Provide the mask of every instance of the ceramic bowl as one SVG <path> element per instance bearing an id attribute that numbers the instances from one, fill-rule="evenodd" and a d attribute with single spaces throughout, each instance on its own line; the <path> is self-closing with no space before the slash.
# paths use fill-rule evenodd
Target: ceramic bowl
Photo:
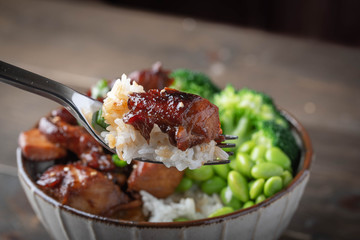
<path id="1" fill-rule="evenodd" d="M 35 175 L 50 165 L 36 166 L 23 158 L 20 149 L 17 150 L 17 161 L 20 181 L 28 199 L 37 216 L 50 234 L 56 239 L 125 239 L 129 240 L 152 239 L 182 239 L 205 239 L 209 240 L 228 239 L 278 239 L 287 227 L 299 203 L 310 176 L 310 168 L 313 155 L 312 147 L 308 134 L 301 124 L 286 112 L 282 111 L 283 115 L 288 119 L 301 146 L 302 152 L 300 164 L 296 175 L 288 187 L 262 202 L 249 208 L 241 210 L 219 217 L 207 219 L 182 222 L 157 223 L 143 222 L 135 222 L 110 219 L 89 214 L 61 204 L 41 191 L 34 182 Z"/>

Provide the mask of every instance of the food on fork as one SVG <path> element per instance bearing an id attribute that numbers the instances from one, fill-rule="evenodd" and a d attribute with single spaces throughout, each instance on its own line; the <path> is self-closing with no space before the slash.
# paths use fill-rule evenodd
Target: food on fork
<path id="1" fill-rule="evenodd" d="M 110 125 L 106 128 L 108 132 L 103 132 L 106 141 L 111 148 L 115 148 L 119 157 L 129 163 L 134 159 L 138 158 L 153 159 L 157 161 L 162 162 L 168 167 L 174 166 L 180 171 L 186 168 L 194 169 L 202 166 L 205 162 L 220 159 L 228 159 L 228 154 L 216 145 L 223 140 L 218 111 L 217 107 L 209 101 L 199 96 L 178 91 L 174 89 L 166 88 L 161 90 L 153 89 L 145 92 L 142 87 L 125 75 L 120 79 L 116 80 L 112 89 L 104 100 L 102 111 L 105 122 Z"/>
<path id="2" fill-rule="evenodd" d="M 174 89 L 166 88 L 160 90 L 154 89 L 150 90 L 145 93 L 133 93 L 129 95 L 128 106 L 130 110 L 123 118 L 124 122 L 131 125 L 140 132 L 143 137 L 148 141 L 150 140 L 150 133 L 156 123 L 162 131 L 168 134 L 170 143 L 183 151 L 194 146 L 214 140 L 219 143 L 224 140 L 220 126 L 218 108 L 207 100 L 199 96 L 178 91 Z"/>

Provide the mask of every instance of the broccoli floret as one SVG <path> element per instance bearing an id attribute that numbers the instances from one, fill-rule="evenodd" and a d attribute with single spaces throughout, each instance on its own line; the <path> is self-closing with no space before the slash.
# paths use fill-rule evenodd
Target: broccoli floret
<path id="1" fill-rule="evenodd" d="M 249 116 L 240 111 L 239 104 L 241 102 L 241 98 L 237 91 L 235 90 L 233 86 L 229 85 L 218 94 L 214 95 L 214 102 L 219 108 L 219 116 L 221 124 L 222 129 L 224 134 L 235 135 L 239 138 L 235 141 L 236 146 L 240 146 L 242 142 L 243 142 L 250 138 L 253 127 L 254 127 Z"/>
<path id="2" fill-rule="evenodd" d="M 288 121 L 283 117 L 281 115 L 276 108 L 271 98 L 266 94 L 246 88 L 241 89 L 240 91 L 236 91 L 232 85 L 228 85 L 224 90 L 214 96 L 214 102 L 219 108 L 220 119 L 223 131 L 227 134 L 237 135 L 241 141 L 238 142 L 240 143 L 248 137 L 249 133 L 257 128 L 261 127 L 262 123 L 265 121 L 271 120 L 284 127 L 284 128 L 288 128 Z"/>
<path id="3" fill-rule="evenodd" d="M 107 80 L 103 79 L 101 80 L 99 80 L 91 89 L 91 97 L 95 99 L 101 99 L 106 97 L 107 92 L 111 91 Z"/>
<path id="4" fill-rule="evenodd" d="M 246 88 L 242 88 L 238 93 L 241 100 L 239 103 L 239 109 L 243 115 L 249 116 L 250 119 L 254 121 L 257 126 L 261 125 L 261 123 L 265 121 L 272 120 L 283 127 L 288 128 L 289 126 L 287 121 L 279 112 L 276 108 L 271 97 L 261 92 Z"/>
<path id="5" fill-rule="evenodd" d="M 207 99 L 212 102 L 214 94 L 220 92 L 220 89 L 213 83 L 209 77 L 202 73 L 189 70 L 185 69 L 180 69 L 173 71 L 169 76 L 175 80 L 170 87 L 185 92 L 195 94 Z"/>
<path id="6" fill-rule="evenodd" d="M 264 121 L 258 131 L 254 132 L 252 135 L 252 140 L 254 140 L 256 144 L 264 145 L 268 147 L 275 146 L 280 148 L 290 159 L 292 163 L 292 169 L 296 169 L 299 162 L 300 149 L 290 129 L 284 127 L 278 124 L 274 121 Z"/>

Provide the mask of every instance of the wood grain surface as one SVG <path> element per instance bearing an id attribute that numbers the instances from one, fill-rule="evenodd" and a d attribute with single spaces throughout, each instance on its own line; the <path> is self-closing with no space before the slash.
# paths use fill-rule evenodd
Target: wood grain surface
<path id="1" fill-rule="evenodd" d="M 43 75 L 83 91 L 100 78 L 114 78 L 137 69 L 147 68 L 157 61 L 161 61 L 166 69 L 187 68 L 207 73 L 221 88 L 230 83 L 239 88 L 245 86 L 269 93 L 278 105 L 292 113 L 307 129 L 311 137 L 316 155 L 316 159 L 312 167 L 311 178 L 300 205 L 282 239 L 359 239 L 360 233 L 360 49 L 351 48 L 304 39 L 299 39 L 248 29 L 178 17 L 112 7 L 100 1 L 70 1 L 0 0 L 0 59 Z M 19 133 L 33 126 L 38 119 L 58 105 L 48 100 L 1 83 L 0 88 L 0 121 L 1 151 L 0 166 L 4 172 L 15 165 L 15 152 Z M 24 221 L 22 211 L 31 213 L 30 208 L 11 213 L 17 216 L 9 218 L 9 203 L 0 198 L 0 239 L 37 239 L 41 236 L 47 236 L 42 227 L 35 224 L 33 232 L 18 222 Z M 14 191 L 7 189 L 9 195 L 19 190 L 20 186 L 14 182 Z M 27 235 L 13 233 L 25 231 L 32 233 Z M 18 209 L 24 206 L 20 199 Z"/>

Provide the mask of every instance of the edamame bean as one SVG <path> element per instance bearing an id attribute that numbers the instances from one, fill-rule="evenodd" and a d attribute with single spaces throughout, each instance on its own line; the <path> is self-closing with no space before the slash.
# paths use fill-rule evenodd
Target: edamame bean
<path id="1" fill-rule="evenodd" d="M 265 158 L 261 158 L 263 157 L 259 158 L 255 160 L 255 164 L 257 164 L 261 163 L 266 162 Z"/>
<path id="2" fill-rule="evenodd" d="M 208 194 L 210 195 L 214 193 L 220 193 L 220 192 L 226 185 L 226 183 L 224 179 L 218 176 L 215 176 L 201 183 L 200 187 L 203 192 Z"/>
<path id="3" fill-rule="evenodd" d="M 265 200 L 266 200 L 266 196 L 263 194 L 261 194 L 256 198 L 255 203 L 256 204 L 257 204 Z"/>
<path id="4" fill-rule="evenodd" d="M 251 159 L 255 160 L 259 158 L 261 158 L 265 156 L 265 153 L 267 149 L 264 145 L 258 145 L 254 147 L 251 152 Z"/>
<path id="5" fill-rule="evenodd" d="M 286 172 L 285 170 L 281 176 L 283 181 L 283 185 L 284 187 L 288 186 L 290 182 L 291 182 L 293 178 L 291 173 L 290 172 L 286 170 Z"/>
<path id="6" fill-rule="evenodd" d="M 218 165 L 213 165 L 213 168 L 216 174 L 224 179 L 227 179 L 227 176 L 230 170 L 230 166 L 229 168 L 228 164 L 220 164 Z"/>
<path id="7" fill-rule="evenodd" d="M 189 178 L 185 176 L 184 176 L 179 184 L 176 189 L 176 191 L 180 192 L 184 192 L 191 188 L 191 187 L 193 183 L 193 181 Z"/>
<path id="8" fill-rule="evenodd" d="M 252 177 L 251 176 L 251 170 L 254 164 L 252 160 L 250 158 L 246 153 L 238 153 L 236 157 L 236 169 L 243 175 L 248 178 Z"/>
<path id="9" fill-rule="evenodd" d="M 257 164 L 252 168 L 251 173 L 252 176 L 257 179 L 262 178 L 266 179 L 271 177 L 274 176 L 280 176 L 283 172 L 283 171 L 282 167 L 277 164 L 268 162 L 263 162 L 265 163 L 261 163 Z"/>
<path id="10" fill-rule="evenodd" d="M 248 184 L 247 181 L 244 176 L 243 176 L 238 172 L 233 170 L 229 172 L 228 179 L 228 184 L 234 196 L 239 200 L 243 202 L 245 202 L 249 200 Z"/>
<path id="11" fill-rule="evenodd" d="M 251 140 L 249 140 L 247 141 L 240 145 L 242 146 L 239 147 L 239 151 L 242 152 L 249 154 L 251 152 L 255 145 L 255 142 Z"/>
<path id="12" fill-rule="evenodd" d="M 276 147 L 270 147 L 266 152 L 265 156 L 268 162 L 276 163 L 277 164 L 283 167 L 284 169 L 289 170 L 291 169 L 291 161 L 289 158 L 280 148 Z"/>
<path id="13" fill-rule="evenodd" d="M 234 196 L 229 186 L 222 188 L 220 195 L 220 198 L 225 206 L 227 206 L 231 207 L 235 210 L 237 210 L 241 208 L 241 202 L 236 198 Z"/>
<path id="14" fill-rule="evenodd" d="M 230 168 L 230 169 L 235 170 L 237 169 L 236 159 L 232 158 L 234 159 L 231 159 L 229 164 L 228 164 Z"/>
<path id="15" fill-rule="evenodd" d="M 252 180 L 248 182 L 248 188 L 250 189 L 255 181 L 256 180 Z"/>
<path id="16" fill-rule="evenodd" d="M 230 207 L 226 207 L 228 206 L 218 209 L 212 213 L 208 216 L 209 218 L 214 217 L 221 216 L 227 214 L 228 214 L 234 211 L 234 209 Z"/>
<path id="17" fill-rule="evenodd" d="M 256 198 L 262 193 L 265 181 L 264 179 L 260 178 L 253 182 L 253 183 L 249 189 L 249 193 L 250 199 L 254 199 L 253 200 Z"/>
<path id="18" fill-rule="evenodd" d="M 202 167 L 195 169 L 192 170 L 188 169 L 186 170 L 185 175 L 191 179 L 197 181 L 204 181 L 211 178 L 214 174 L 214 170 L 213 170 L 212 166 L 202 166 Z"/>
<path id="19" fill-rule="evenodd" d="M 252 201 L 248 201 L 244 203 L 243 208 L 244 209 L 250 207 L 254 205 L 254 202 Z"/>
<path id="20" fill-rule="evenodd" d="M 264 195 L 267 197 L 269 197 L 280 191 L 283 187 L 283 185 L 282 178 L 278 176 L 274 176 L 270 178 L 265 182 L 264 189 Z"/>

